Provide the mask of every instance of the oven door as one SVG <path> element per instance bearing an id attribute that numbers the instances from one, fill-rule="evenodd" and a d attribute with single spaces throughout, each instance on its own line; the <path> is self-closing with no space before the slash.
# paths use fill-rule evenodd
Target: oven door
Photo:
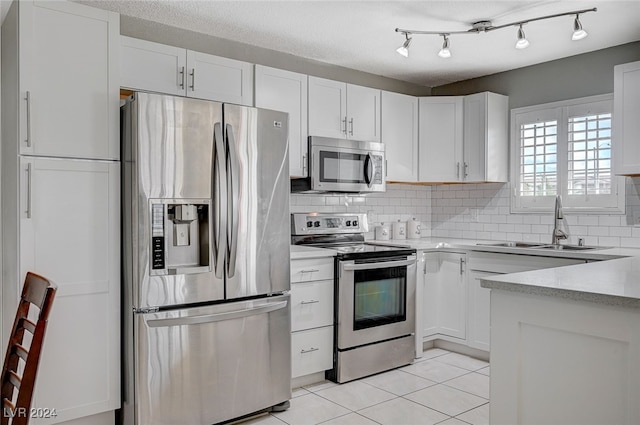
<path id="1" fill-rule="evenodd" d="M 370 192 L 385 192 L 385 183 L 384 179 L 385 171 L 384 151 L 372 151 L 356 149 L 331 147 L 317 145 L 311 147 L 311 189 L 325 191 Z"/>
<path id="2" fill-rule="evenodd" d="M 338 311 L 338 349 L 346 349 L 408 335 L 415 334 L 416 255 L 371 260 L 339 261 L 339 270 L 337 307 Z"/>

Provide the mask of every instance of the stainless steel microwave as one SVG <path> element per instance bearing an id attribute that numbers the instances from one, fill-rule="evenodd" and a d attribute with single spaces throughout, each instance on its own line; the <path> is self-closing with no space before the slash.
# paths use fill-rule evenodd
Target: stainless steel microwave
<path id="1" fill-rule="evenodd" d="M 384 143 L 368 142 L 310 136 L 308 148 L 308 163 L 309 176 L 304 179 L 295 179 L 291 181 L 292 192 L 355 192 L 359 193 L 372 192 L 384 192 L 386 188 L 385 182 L 386 168 Z"/>

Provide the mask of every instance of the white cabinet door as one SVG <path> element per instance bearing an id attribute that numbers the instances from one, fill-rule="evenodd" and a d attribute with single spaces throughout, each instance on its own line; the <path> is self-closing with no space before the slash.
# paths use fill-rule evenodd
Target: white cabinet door
<path id="1" fill-rule="evenodd" d="M 437 335 L 464 340 L 466 336 L 467 289 L 466 284 L 466 254 L 453 252 L 435 252 L 426 254 L 426 266 L 423 315 L 424 325 L 424 337 Z"/>
<path id="2" fill-rule="evenodd" d="M 381 138 L 380 132 L 381 124 L 380 125 L 381 107 L 380 90 L 371 88 L 347 84 L 347 137 L 354 140 L 376 142 L 380 142 Z"/>
<path id="3" fill-rule="evenodd" d="M 192 97 L 249 106 L 253 106 L 253 66 L 249 63 L 198 52 L 187 50 L 187 96 Z"/>
<path id="4" fill-rule="evenodd" d="M 307 124 L 307 75 L 256 65 L 255 70 L 255 107 L 264 108 L 287 112 L 289 116 L 289 155 L 290 175 L 297 177 L 307 177 L 308 173 L 307 166 L 308 137 Z"/>
<path id="5" fill-rule="evenodd" d="M 631 63 L 614 66 L 614 105 L 613 124 L 614 128 L 613 137 L 614 147 L 612 151 L 616 175 L 640 175 L 640 119 L 637 119 L 640 115 L 640 61 Z"/>
<path id="6" fill-rule="evenodd" d="M 18 67 L 19 77 L 20 154 L 66 157 L 104 159 L 119 159 L 119 113 L 118 56 L 119 18 L 118 14 L 70 2 L 52 1 L 16 1 L 19 12 L 18 39 L 19 62 Z"/>
<path id="7" fill-rule="evenodd" d="M 381 141 L 385 144 L 387 165 L 387 181 L 415 182 L 418 180 L 418 98 L 411 96 L 390 92 L 382 91 L 381 96 Z"/>
<path id="8" fill-rule="evenodd" d="M 186 92 L 186 49 L 170 46 L 129 37 L 120 36 L 120 86 L 130 89 L 163 93 L 184 96 Z"/>
<path id="9" fill-rule="evenodd" d="M 309 135 L 336 138 L 343 138 L 347 137 L 346 85 L 345 83 L 309 76 L 308 79 L 308 107 Z"/>
<path id="10" fill-rule="evenodd" d="M 461 181 L 464 166 L 463 161 L 463 97 L 451 97 L 445 96 L 443 97 L 421 97 L 419 101 L 419 181 L 428 182 L 452 182 Z"/>
<path id="11" fill-rule="evenodd" d="M 494 93 L 484 92 L 464 97 L 464 131 L 463 138 L 464 142 L 463 179 L 468 182 L 508 182 L 508 97 Z"/>
<path id="12" fill-rule="evenodd" d="M 441 261 L 439 275 L 439 296 L 438 321 L 441 334 L 462 339 L 466 339 L 466 328 L 467 294 L 465 270 L 466 254 L 454 253 L 448 253 L 442 252 L 440 256 Z"/>
<path id="13" fill-rule="evenodd" d="M 115 409 L 120 406 L 120 307 L 120 163 L 110 162 L 24 157 L 20 160 L 20 276 L 31 270 L 50 278 L 59 286 L 49 322 L 35 390 L 34 407 L 55 407 L 58 415 L 53 421 L 43 421 L 37 423 L 55 423 Z M 10 300 L 4 299 L 5 308 Z"/>
<path id="14" fill-rule="evenodd" d="M 468 275 L 468 327 L 467 342 L 470 347 L 488 351 L 490 351 L 490 289 L 481 287 L 479 279 L 490 276 L 495 275 L 495 273 L 476 271 L 470 271 Z"/>

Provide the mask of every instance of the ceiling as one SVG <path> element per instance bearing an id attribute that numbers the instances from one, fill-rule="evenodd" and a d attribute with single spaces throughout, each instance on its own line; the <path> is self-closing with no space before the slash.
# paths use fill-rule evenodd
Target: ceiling
<path id="1" fill-rule="evenodd" d="M 331 64 L 431 87 L 517 68 L 640 40 L 640 1 L 583 0 L 437 1 L 253 1 L 105 0 L 76 0 L 81 2 L 127 15 L 253 45 Z M 404 40 L 404 36 L 395 32 L 395 28 L 436 31 L 466 31 L 474 22 L 490 19 L 495 26 L 537 17 L 596 7 L 599 11 L 581 15 L 580 19 L 589 36 L 581 41 L 572 41 L 573 15 L 527 23 L 523 28 L 531 44 L 528 49 L 515 50 L 517 27 L 510 27 L 486 33 L 450 35 L 452 57 L 446 60 L 436 56 L 444 40 L 438 35 L 414 35 L 408 59 L 394 52 Z"/>

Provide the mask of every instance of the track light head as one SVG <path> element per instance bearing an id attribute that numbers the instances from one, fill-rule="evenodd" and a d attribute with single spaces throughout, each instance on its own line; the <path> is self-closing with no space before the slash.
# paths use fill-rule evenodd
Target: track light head
<path id="1" fill-rule="evenodd" d="M 407 35 L 409 34 L 405 32 L 404 34 L 406 39 L 405 40 L 401 46 L 396 50 L 396 52 L 406 58 L 409 56 L 409 51 L 408 49 L 411 43 L 412 39 Z"/>
<path id="2" fill-rule="evenodd" d="M 581 23 L 579 19 L 579 14 L 576 14 L 576 16 L 574 20 L 574 31 L 572 36 L 572 40 L 575 41 L 580 40 L 586 37 L 587 37 L 588 33 L 584 30 Z"/>
<path id="3" fill-rule="evenodd" d="M 518 38 L 517 42 L 515 46 L 518 49 L 524 49 L 528 47 L 530 43 L 529 42 L 526 38 L 524 31 L 522 27 L 522 24 L 520 24 L 517 34 L 517 38 Z"/>
<path id="4" fill-rule="evenodd" d="M 442 49 L 439 51 L 438 56 L 442 58 L 447 58 L 451 57 L 451 53 L 449 48 L 450 44 L 449 41 L 448 34 L 443 34 L 443 38 L 444 38 Z"/>

